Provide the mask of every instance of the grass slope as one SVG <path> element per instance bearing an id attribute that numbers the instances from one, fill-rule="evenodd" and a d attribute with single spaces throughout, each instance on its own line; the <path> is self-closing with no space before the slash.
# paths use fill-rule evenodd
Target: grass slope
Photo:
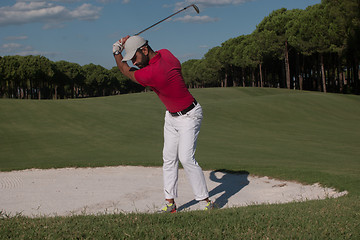
<path id="1" fill-rule="evenodd" d="M 360 157 L 360 97 L 354 96 L 292 91 L 280 89 L 236 88 L 216 89 L 193 90 L 193 93 L 203 106 L 204 112 L 204 119 L 198 144 L 197 159 L 205 169 L 218 169 L 245 170 L 253 174 L 265 175 L 308 182 L 320 182 L 343 189 L 349 189 L 355 182 L 359 183 Z M 48 101 L 0 100 L 0 131 L 1 135 L 0 154 L 0 170 L 5 171 L 14 169 L 64 167 L 79 167 L 115 165 L 162 165 L 161 155 L 163 140 L 162 133 L 164 108 L 153 92 L 92 99 Z"/>
<path id="2" fill-rule="evenodd" d="M 161 156 L 162 136 L 161 138 L 163 109 L 153 94 L 133 94 L 124 96 L 90 99 L 67 100 L 53 101 L 36 101 L 0 100 L 0 107 L 0 132 L 3 137 L 1 141 L 0 150 L 2 156 L 0 162 L 0 170 L 7 170 L 29 168 L 45 168 L 70 166 L 79 167 L 130 164 L 153 165 L 158 163 Z"/>
<path id="3" fill-rule="evenodd" d="M 5 238 L 15 236 L 47 238 L 145 238 L 175 239 L 194 238 L 215 239 L 258 238 L 280 239 L 299 238 L 346 239 L 359 237 L 360 210 L 360 96 L 355 96 L 275 89 L 247 88 L 197 89 L 191 91 L 204 108 L 204 119 L 199 139 L 196 158 L 204 169 L 246 170 L 251 174 L 264 175 L 310 183 L 317 182 L 351 192 L 348 196 L 338 199 L 271 206 L 259 206 L 202 213 L 182 213 L 175 216 L 166 216 L 134 214 L 112 216 L 28 219 L 21 217 L 1 220 Z M 81 167 L 132 164 L 130 165 L 161 165 L 162 135 L 164 108 L 153 92 L 101 98 L 51 101 L 0 100 L 0 171 L 6 171 L 14 169 L 64 167 L 74 166 Z"/>

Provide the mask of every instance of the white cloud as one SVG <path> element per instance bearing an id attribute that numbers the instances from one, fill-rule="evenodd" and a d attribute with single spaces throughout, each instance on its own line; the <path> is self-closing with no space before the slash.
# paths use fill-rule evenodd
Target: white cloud
<path id="1" fill-rule="evenodd" d="M 11 36 L 5 37 L 5 40 L 10 41 L 24 40 L 28 39 L 28 36 L 24 36 L 24 35 L 22 36 Z"/>
<path id="2" fill-rule="evenodd" d="M 172 21 L 179 21 L 189 23 L 189 22 L 194 23 L 204 23 L 215 22 L 219 20 L 218 18 L 212 18 L 208 16 L 195 16 L 185 15 L 187 16 L 176 18 Z"/>
<path id="3" fill-rule="evenodd" d="M 18 2 L 53 2 L 68 3 L 72 3 L 85 1 L 87 0 L 15 0 Z"/>
<path id="4" fill-rule="evenodd" d="M 73 10 L 60 5 L 56 5 L 52 3 L 41 1 L 43 2 L 18 2 L 11 6 L 0 7 L 0 26 L 17 25 L 38 22 L 49 24 L 49 22 L 63 22 L 75 20 L 95 20 L 99 18 L 102 8 L 89 4 L 85 3 Z"/>
<path id="5" fill-rule="evenodd" d="M 0 51 L 6 53 L 12 53 L 20 50 L 25 51 L 31 51 L 32 49 L 32 47 L 30 46 L 26 46 L 22 44 L 16 43 L 7 43 L 5 44 L 4 44 L 0 47 Z"/>
<path id="6" fill-rule="evenodd" d="M 52 52 L 43 52 L 35 50 L 30 50 L 28 51 L 24 50 L 26 51 L 21 51 L 14 54 L 15 55 L 23 56 L 34 55 L 38 55 L 50 57 L 54 57 L 54 56 L 58 55 L 58 53 Z"/>
<path id="7" fill-rule="evenodd" d="M 5 55 L 17 55 L 22 56 L 35 55 L 39 55 L 51 57 L 55 57 L 55 56 L 59 55 L 59 53 L 53 52 L 46 52 L 42 51 L 34 50 L 32 46 L 25 45 L 17 43 L 7 43 L 0 46 L 0 55 L 4 56 Z"/>
<path id="8" fill-rule="evenodd" d="M 13 51 L 22 47 L 22 44 L 16 43 L 6 43 L 8 44 L 3 44 L 0 48 L 2 52 L 13 52 Z"/>
<path id="9" fill-rule="evenodd" d="M 43 29 L 45 30 L 50 29 L 60 29 L 65 27 L 65 24 L 61 22 L 51 22 L 44 24 L 42 28 Z"/>
<path id="10" fill-rule="evenodd" d="M 208 7 L 224 6 L 231 5 L 243 4 L 244 3 L 253 1 L 255 0 L 186 0 L 182 2 L 178 2 L 174 5 L 178 8 L 181 8 L 191 4 L 196 4 L 197 6 Z"/>
<path id="11" fill-rule="evenodd" d="M 254 0 L 186 0 L 184 1 L 175 3 L 175 10 L 179 10 L 183 8 L 192 4 L 196 4 L 200 9 L 200 15 L 202 10 L 202 9 L 208 7 L 218 7 L 222 6 L 233 5 L 242 4 L 247 2 L 256 1 Z M 200 23 L 215 22 L 220 20 L 217 18 L 213 18 L 209 16 L 192 16 L 186 15 L 188 16 L 181 17 L 174 20 L 174 21 L 191 22 L 196 23 Z"/>
<path id="12" fill-rule="evenodd" d="M 102 8 L 100 7 L 96 7 L 90 4 L 86 4 L 86 3 L 80 6 L 76 9 L 72 11 L 68 11 L 68 15 L 73 19 L 86 20 L 94 20 L 99 18 L 100 16 L 100 11 Z"/>

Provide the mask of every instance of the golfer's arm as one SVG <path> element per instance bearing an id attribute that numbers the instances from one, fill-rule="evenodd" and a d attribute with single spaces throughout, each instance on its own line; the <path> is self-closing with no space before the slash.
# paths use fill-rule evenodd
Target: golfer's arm
<path id="1" fill-rule="evenodd" d="M 120 54 L 114 56 L 117 66 L 122 73 L 124 75 L 136 83 L 138 83 L 135 78 L 135 71 L 131 71 L 130 69 L 131 69 L 129 65 L 125 62 L 122 62 L 123 56 Z"/>

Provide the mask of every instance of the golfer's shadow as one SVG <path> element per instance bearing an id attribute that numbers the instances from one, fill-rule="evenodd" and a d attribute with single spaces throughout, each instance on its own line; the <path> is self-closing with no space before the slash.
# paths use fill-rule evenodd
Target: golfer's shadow
<path id="1" fill-rule="evenodd" d="M 228 202 L 229 198 L 239 192 L 243 188 L 249 184 L 248 178 L 249 172 L 245 171 L 233 171 L 221 169 L 210 172 L 210 181 L 221 183 L 209 192 L 209 196 L 210 198 L 222 192 L 222 195 L 217 198 L 214 203 L 216 208 L 221 208 L 225 206 Z M 186 203 L 178 208 L 178 211 L 180 211 L 190 207 L 198 203 L 199 202 L 195 200 L 193 200 L 187 203 Z M 219 178 L 215 175 L 223 175 Z"/>

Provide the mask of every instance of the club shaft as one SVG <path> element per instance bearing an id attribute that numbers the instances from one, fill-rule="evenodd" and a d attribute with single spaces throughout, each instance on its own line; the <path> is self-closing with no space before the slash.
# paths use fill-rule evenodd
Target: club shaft
<path id="1" fill-rule="evenodd" d="M 139 33 L 135 34 L 136 35 L 134 36 L 139 35 L 144 32 L 153 27 L 166 20 L 179 13 L 185 10 L 190 7 L 193 7 L 193 5 L 190 5 L 176 12 L 160 21 L 141 31 Z"/>

